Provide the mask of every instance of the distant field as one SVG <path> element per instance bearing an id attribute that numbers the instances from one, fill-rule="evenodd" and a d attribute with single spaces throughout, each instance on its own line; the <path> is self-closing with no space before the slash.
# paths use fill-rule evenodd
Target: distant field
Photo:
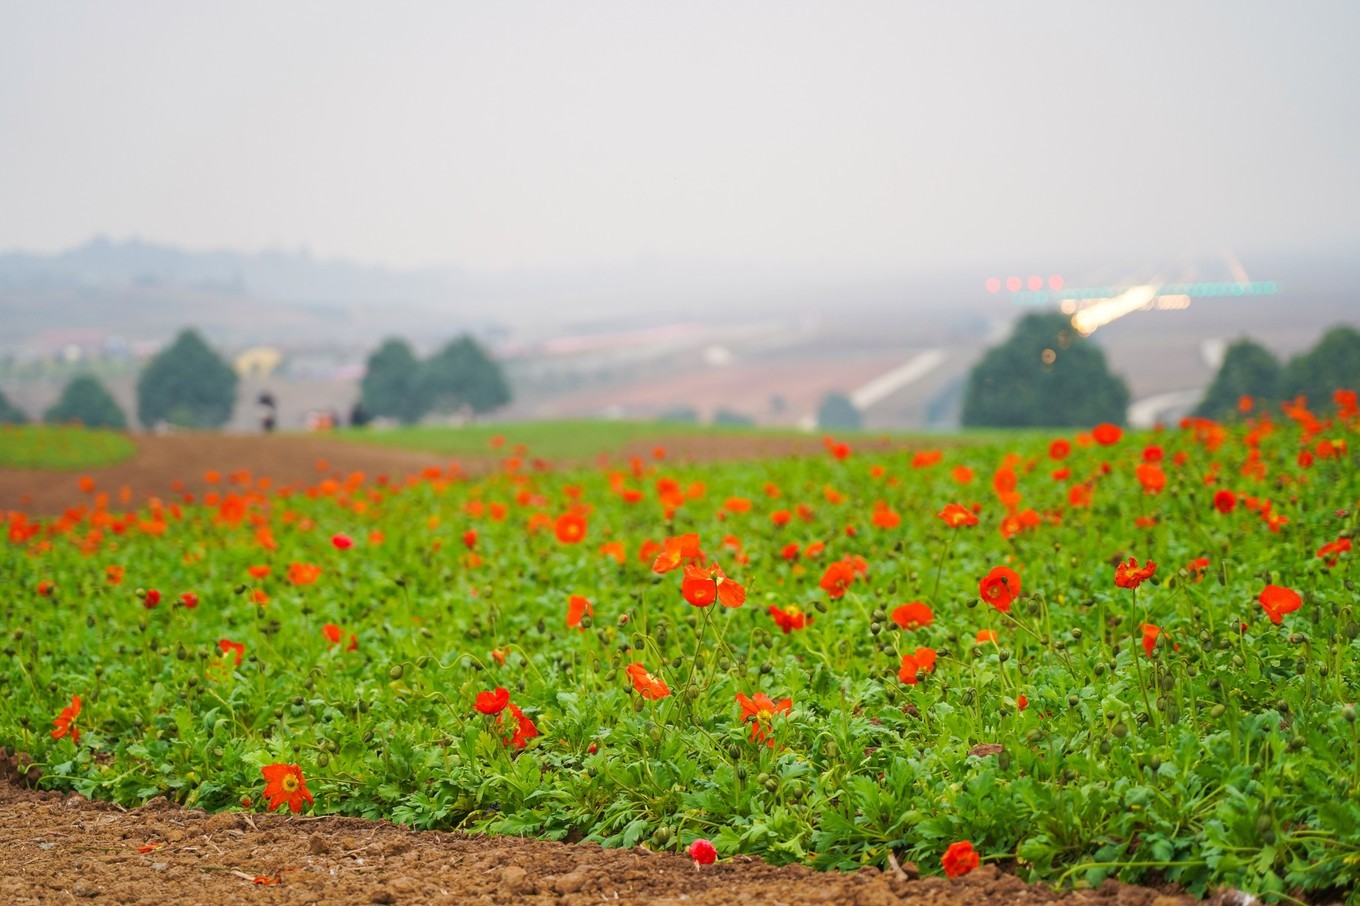
<path id="1" fill-rule="evenodd" d="M 0 468 L 30 468 L 74 470 L 107 466 L 127 460 L 135 454 L 136 446 L 128 436 L 119 432 L 66 426 L 32 425 L 0 426 Z"/>
<path id="2" fill-rule="evenodd" d="M 336 439 L 446 455 L 483 455 L 497 450 L 492 445 L 495 438 L 504 438 L 500 450 L 508 454 L 516 445 L 523 445 L 531 456 L 559 461 L 588 459 L 602 453 L 616 453 L 632 443 L 665 443 L 667 439 L 705 436 L 802 438 L 809 436 L 798 431 L 735 427 L 720 427 L 674 423 L 617 421 L 554 421 L 457 427 L 423 426 L 383 430 L 353 430 L 335 433 Z"/>

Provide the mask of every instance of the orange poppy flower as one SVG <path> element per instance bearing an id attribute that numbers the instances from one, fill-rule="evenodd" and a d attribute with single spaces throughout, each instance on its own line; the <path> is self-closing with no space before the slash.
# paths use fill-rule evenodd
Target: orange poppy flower
<path id="1" fill-rule="evenodd" d="M 269 576 L 272 568 L 266 564 L 258 564 L 249 566 L 247 571 L 250 577 L 257 580 L 261 580 Z"/>
<path id="2" fill-rule="evenodd" d="M 497 687 L 492 691 L 484 691 L 477 693 L 475 701 L 475 707 L 478 712 L 488 715 L 498 715 L 510 702 L 510 693 L 505 687 Z"/>
<path id="3" fill-rule="evenodd" d="M 689 533 L 667 539 L 652 565 L 653 571 L 658 574 L 669 572 L 703 556 L 699 546 L 699 536 L 695 533 Z"/>
<path id="4" fill-rule="evenodd" d="M 1119 564 L 1116 568 L 1115 583 L 1117 587 L 1135 589 L 1144 581 L 1148 579 L 1155 573 L 1157 563 L 1150 561 L 1140 568 L 1136 558 L 1130 557 L 1127 562 Z"/>
<path id="5" fill-rule="evenodd" d="M 1092 430 L 1091 434 L 1095 442 L 1103 446 L 1109 446 L 1118 442 L 1122 437 L 1122 429 L 1115 425 L 1110 423 L 1103 423 L 1098 425 Z"/>
<path id="6" fill-rule="evenodd" d="M 918 647 L 914 654 L 903 655 L 898 677 L 904 684 L 915 685 L 918 681 L 918 674 L 933 672 L 935 667 L 936 653 L 933 649 L 926 647 Z"/>
<path id="7" fill-rule="evenodd" d="M 1166 478 L 1164 471 L 1156 463 L 1145 462 L 1139 464 L 1136 468 L 1136 476 L 1146 494 L 1158 494 L 1165 488 Z"/>
<path id="8" fill-rule="evenodd" d="M 1006 566 L 996 566 L 979 583 L 979 595 L 981 599 L 1003 613 L 1010 611 L 1011 603 L 1021 594 L 1021 579 L 1015 571 Z"/>
<path id="9" fill-rule="evenodd" d="M 56 587 L 54 582 L 50 580 L 42 580 L 37 585 L 36 590 L 38 595 L 44 597 L 50 597 L 54 592 Z"/>
<path id="10" fill-rule="evenodd" d="M 1352 543 L 1350 538 L 1339 538 L 1334 541 L 1323 545 L 1317 552 L 1317 557 L 1324 560 L 1326 566 L 1330 568 L 1336 565 L 1341 554 L 1348 552 L 1352 549 Z"/>
<path id="11" fill-rule="evenodd" d="M 1185 568 L 1189 574 L 1190 580 L 1196 583 L 1203 580 L 1205 572 L 1210 565 L 1210 560 L 1206 557 L 1201 557 L 1193 560 L 1188 563 Z"/>
<path id="12" fill-rule="evenodd" d="M 125 568 L 120 565 L 110 565 L 106 567 L 106 581 L 111 585 L 119 585 L 123 580 L 125 572 Z"/>
<path id="13" fill-rule="evenodd" d="M 735 699 L 741 707 L 741 720 L 751 722 L 751 741 L 768 740 L 768 745 L 772 747 L 776 743 L 768 731 L 774 717 L 779 714 L 786 714 L 792 710 L 792 699 L 787 697 L 778 702 L 773 702 L 764 692 L 758 692 L 753 698 L 741 693 L 736 694 Z"/>
<path id="14" fill-rule="evenodd" d="M 1281 624 L 1284 615 L 1291 613 L 1300 609 L 1302 602 L 1301 596 L 1295 591 L 1286 587 L 1268 584 L 1258 596 L 1259 601 L 1272 623 L 1277 625 Z"/>
<path id="15" fill-rule="evenodd" d="M 73 695 L 70 704 L 61 711 L 58 717 L 53 720 L 54 729 L 50 732 L 54 739 L 61 739 L 69 733 L 73 743 L 78 745 L 80 730 L 73 725 L 81 711 L 81 700 L 79 695 Z"/>
<path id="16" fill-rule="evenodd" d="M 962 526 L 975 526 L 978 522 L 978 518 L 973 512 L 957 503 L 950 503 L 942 511 L 937 514 L 937 517 L 953 529 Z"/>
<path id="17" fill-rule="evenodd" d="M 930 607 L 924 603 L 919 601 L 902 604 L 893 610 L 891 618 L 898 626 L 911 631 L 931 625 L 933 621 L 933 613 Z"/>
<path id="18" fill-rule="evenodd" d="M 343 630 L 335 624 L 328 623 L 323 626 L 323 634 L 327 639 L 330 645 L 333 646 L 341 643 L 343 639 Z M 351 633 L 349 640 L 349 644 L 346 650 L 351 651 L 357 650 L 357 636 Z"/>
<path id="19" fill-rule="evenodd" d="M 1147 655 L 1152 656 L 1156 643 L 1157 637 L 1161 634 L 1162 630 L 1157 626 L 1152 624 L 1139 624 L 1143 634 L 1142 644 Z"/>
<path id="20" fill-rule="evenodd" d="M 706 569 L 693 564 L 685 566 L 681 589 L 682 596 L 691 604 L 700 607 L 709 606 L 716 600 L 724 606 L 732 608 L 739 607 L 744 603 L 746 595 L 745 588 L 726 576 L 722 569 L 714 562 Z"/>
<path id="21" fill-rule="evenodd" d="M 949 878 L 956 878 L 966 874 L 977 868 L 980 864 L 980 858 L 970 841 L 958 841 L 949 846 L 942 858 L 942 866 L 945 873 Z"/>
<path id="22" fill-rule="evenodd" d="M 901 523 L 901 516 L 896 512 L 884 505 L 881 505 L 875 508 L 872 518 L 872 522 L 877 528 L 890 529 L 897 528 Z"/>
<path id="23" fill-rule="evenodd" d="M 994 645 L 998 640 L 998 636 L 995 630 L 987 629 L 977 631 L 975 638 L 975 644 L 993 643 Z"/>
<path id="24" fill-rule="evenodd" d="M 833 599 L 837 599 L 843 596 L 855 579 L 855 568 L 847 559 L 829 564 L 818 585 Z"/>
<path id="25" fill-rule="evenodd" d="M 594 617 L 593 604 L 585 597 L 578 595 L 569 596 L 567 611 L 566 622 L 567 627 L 581 628 L 582 620 L 584 616 Z"/>
<path id="26" fill-rule="evenodd" d="M 307 790 L 301 769 L 298 765 L 278 763 L 264 766 L 261 771 L 266 781 L 264 795 L 268 802 L 268 809 L 271 813 L 286 804 L 293 813 L 301 812 L 304 801 L 310 805 L 313 801 L 312 794 Z"/>
<path id="27" fill-rule="evenodd" d="M 288 581 L 295 586 L 303 586 L 315 583 L 321 574 L 321 568 L 315 564 L 299 562 L 289 564 L 287 576 Z"/>
<path id="28" fill-rule="evenodd" d="M 519 750 L 525 748 L 529 739 L 539 736 L 540 734 L 534 722 L 517 706 L 513 704 L 508 704 L 508 711 L 502 714 L 501 719 L 502 727 L 506 723 L 507 717 L 515 723 L 511 729 L 511 735 L 502 741 L 507 745 L 512 745 Z"/>
<path id="29" fill-rule="evenodd" d="M 575 544 L 583 540 L 586 534 L 587 524 L 585 517 L 577 512 L 567 512 L 558 517 L 554 525 L 555 534 L 559 542 L 566 544 Z"/>
<path id="30" fill-rule="evenodd" d="M 801 630 L 813 621 L 812 617 L 804 613 L 794 605 L 790 605 L 784 608 L 770 604 L 769 613 L 785 635 L 794 630 Z"/>
<path id="31" fill-rule="evenodd" d="M 650 700 L 658 700 L 671 694 L 667 684 L 659 678 L 648 672 L 642 663 L 632 663 L 625 669 L 633 683 L 635 690 L 644 698 Z"/>

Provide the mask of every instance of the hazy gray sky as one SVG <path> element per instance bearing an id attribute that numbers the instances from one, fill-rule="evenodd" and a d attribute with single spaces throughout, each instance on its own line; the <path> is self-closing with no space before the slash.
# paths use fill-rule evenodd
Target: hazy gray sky
<path id="1" fill-rule="evenodd" d="M 445 263 L 472 268 L 587 266 L 648 258 L 737 262 L 843 271 L 1016 264 L 1046 273 L 1088 256 L 1134 261 L 1234 250 L 1360 249 L 1360 2 L 1201 2 L 661 3 L 41 2 L 0 0 L 0 249 L 58 250 L 100 233 L 207 248 L 284 248 L 400 266 Z"/>

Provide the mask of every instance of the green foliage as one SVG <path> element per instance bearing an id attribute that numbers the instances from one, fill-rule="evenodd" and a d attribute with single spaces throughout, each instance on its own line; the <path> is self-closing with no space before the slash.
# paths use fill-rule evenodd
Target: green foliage
<path id="1" fill-rule="evenodd" d="M 1323 412 L 1333 406 L 1332 393 L 1338 389 L 1360 390 L 1360 330 L 1343 325 L 1329 329 L 1311 350 L 1290 360 L 1285 367 L 1280 380 L 1280 399 L 1292 399 L 1298 395 L 1304 395 L 1312 408 Z"/>
<path id="2" fill-rule="evenodd" d="M 1243 396 L 1249 396 L 1259 405 L 1267 405 L 1277 400 L 1281 373 L 1280 364 L 1266 348 L 1248 338 L 1241 338 L 1229 346 L 1213 382 L 1194 412 L 1196 416 L 1215 419 L 1230 419 L 1237 416 L 1239 399 Z"/>
<path id="3" fill-rule="evenodd" d="M 114 431 L 81 427 L 30 424 L 21 426 L 7 425 L 0 426 L 0 467 L 51 470 L 71 470 L 107 466 L 132 458 L 137 448 L 126 434 Z"/>
<path id="4" fill-rule="evenodd" d="M 360 388 L 360 403 L 368 418 L 381 417 L 394 419 L 404 424 L 414 424 L 428 411 L 429 405 L 420 385 L 421 366 L 410 346 L 403 340 L 391 338 L 369 356 Z"/>
<path id="5" fill-rule="evenodd" d="M 824 398 L 818 410 L 817 417 L 818 428 L 822 430 L 858 430 L 862 428 L 863 422 L 862 415 L 849 398 L 842 393 L 829 393 Z"/>
<path id="6" fill-rule="evenodd" d="M 0 391 L 0 424 L 24 424 L 28 422 L 28 415 L 10 400 L 4 393 Z"/>
<path id="7" fill-rule="evenodd" d="M 323 486 L 251 506 L 249 520 L 201 503 L 137 514 L 94 550 L 87 525 L 56 520 L 0 541 L 0 574 L 7 578 L 6 657 L 0 660 L 0 743 L 33 755 L 45 785 L 133 806 L 156 796 L 210 809 L 260 808 L 263 764 L 298 763 L 321 812 L 391 819 L 418 827 L 521 834 L 677 851 L 702 835 L 722 853 L 845 869 L 909 860 L 934 873 L 948 844 L 969 839 L 989 862 L 1012 863 L 1024 879 L 1097 887 L 1107 878 L 1177 882 L 1197 896 L 1226 885 L 1274 900 L 1346 901 L 1360 880 L 1360 642 L 1354 552 L 1317 549 L 1360 531 L 1360 472 L 1346 453 L 1300 464 L 1301 428 L 1285 420 L 1249 440 L 1245 427 L 1133 434 L 1105 447 L 1071 442 L 1058 481 L 1047 464 L 1052 434 L 942 450 L 938 463 L 904 450 L 696 467 L 670 458 L 591 470 L 498 469 L 477 478 Z M 707 556 L 747 589 L 743 607 L 693 607 L 682 597 L 682 571 L 657 575 L 643 544 L 695 531 Z M 476 712 L 477 694 L 501 686 L 541 733 L 521 748 L 507 742 L 507 719 Z M 1011 462 L 1021 506 L 1043 516 L 1016 520 L 983 482 L 960 486 L 956 466 L 989 476 Z M 979 580 L 1001 563 L 1017 569 L 1022 592 L 1004 614 L 979 600 Z M 755 739 L 735 700 L 738 693 L 792 702 L 761 725 L 774 744 Z M 1138 590 L 1116 587 L 1112 560 L 1131 555 L 1159 565 Z M 1257 600 L 1268 582 L 1300 592 L 1300 608 L 1272 619 Z M 1211 472 L 1272 506 L 1215 508 Z M 862 557 L 844 596 L 831 598 L 818 582 L 826 567 Z M 671 695 L 644 700 L 624 672 L 634 662 L 664 681 Z M 936 516 L 946 504 L 978 500 L 978 526 L 951 528 Z M 52 736 L 53 719 L 80 694 L 79 742 Z M 559 542 L 552 522 L 567 511 L 589 514 L 581 543 Z M 904 601 L 928 601 L 932 620 L 900 627 L 892 613 Z M 938 654 L 932 669 L 900 675 L 903 657 L 927 646 Z M 593 619 L 567 626 L 567 599 L 579 593 L 593 601 Z M 813 621 L 784 633 L 769 606 L 796 607 Z M 1357 447 L 1357 423 L 1337 421 L 1327 435 Z M 500 426 L 507 456 L 534 429 Z M 320 567 L 310 585 L 288 580 L 294 562 Z M 1143 490 L 1149 466 L 1166 472 L 1163 492 Z M 223 655 L 222 638 L 245 645 L 242 661 Z M 174 605 L 182 590 L 200 595 L 196 609 Z M 136 589 L 160 589 L 161 603 L 149 607 Z M 599 547 L 615 540 L 625 547 L 621 563 Z M 447 433 L 487 441 L 495 428 Z M 337 531 L 356 539 L 347 551 L 331 545 Z M 901 518 L 889 528 L 872 517 L 887 509 Z M 110 584 L 106 567 L 125 567 L 123 584 Z"/>
<path id="8" fill-rule="evenodd" d="M 747 415 L 724 408 L 720 408 L 714 414 L 712 420 L 713 426 L 736 427 L 750 427 L 754 425 L 754 419 Z"/>
<path id="9" fill-rule="evenodd" d="M 142 425 L 149 428 L 162 421 L 184 428 L 214 428 L 222 426 L 230 419 L 236 400 L 238 377 L 230 365 L 211 349 L 196 331 L 185 328 L 172 344 L 154 357 L 143 370 L 137 382 L 137 416 Z"/>
<path id="10" fill-rule="evenodd" d="M 418 383 L 420 394 L 432 411 L 447 413 L 458 412 L 466 407 L 479 414 L 499 408 L 510 401 L 511 395 L 501 368 L 471 336 L 463 335 L 450 342 L 422 364 Z"/>
<path id="11" fill-rule="evenodd" d="M 1009 339 L 988 351 L 970 373 L 961 416 L 964 427 L 1053 427 L 1090 425 L 1103 422 L 1123 424 L 1130 396 L 1123 381 L 1109 372 L 1102 349 L 1073 329 L 1068 318 L 1058 313 L 1031 313 L 1022 318 Z"/>
<path id="12" fill-rule="evenodd" d="M 50 424 L 64 424 L 77 423 L 90 428 L 110 428 L 120 430 L 127 428 L 126 416 L 112 396 L 100 381 L 91 375 L 78 375 L 67 384 L 57 402 L 47 409 L 44 415 L 44 421 Z"/>

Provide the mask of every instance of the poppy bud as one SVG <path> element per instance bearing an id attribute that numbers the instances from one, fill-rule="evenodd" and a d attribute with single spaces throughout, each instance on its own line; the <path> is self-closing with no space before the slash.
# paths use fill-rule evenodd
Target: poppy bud
<path id="1" fill-rule="evenodd" d="M 1126 737 L 1128 733 L 1128 727 L 1121 722 L 1114 725 L 1111 732 L 1116 738 L 1122 739 Z"/>
<path id="2" fill-rule="evenodd" d="M 234 592 L 237 596 L 245 593 L 248 587 L 244 584 L 239 584 L 234 587 Z"/>
<path id="3" fill-rule="evenodd" d="M 1215 719 L 1220 718 L 1226 713 L 1226 706 L 1221 703 L 1215 705 L 1210 711 L 1210 717 Z"/>
<path id="4" fill-rule="evenodd" d="M 1342 708 L 1341 715 L 1349 723 L 1354 723 L 1356 716 L 1355 707 L 1349 704 Z"/>

